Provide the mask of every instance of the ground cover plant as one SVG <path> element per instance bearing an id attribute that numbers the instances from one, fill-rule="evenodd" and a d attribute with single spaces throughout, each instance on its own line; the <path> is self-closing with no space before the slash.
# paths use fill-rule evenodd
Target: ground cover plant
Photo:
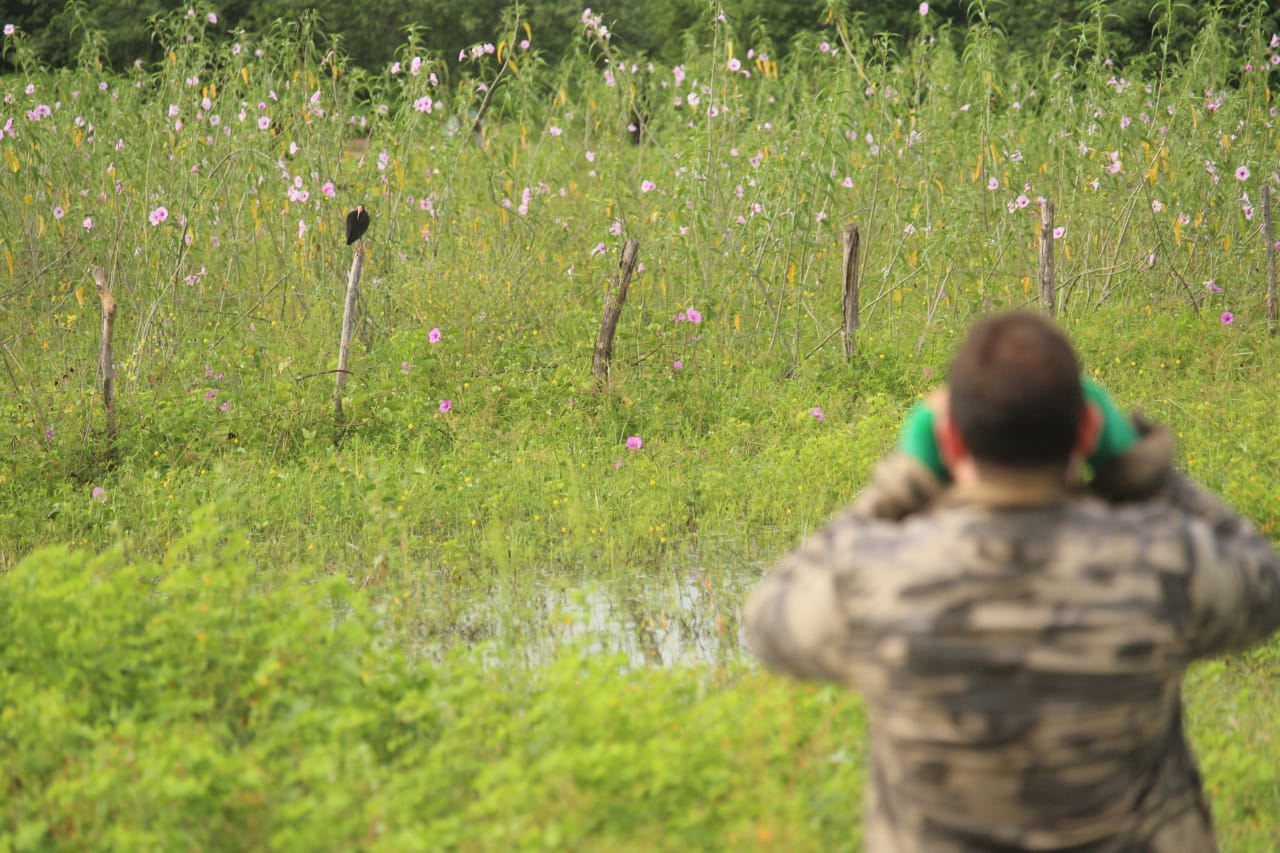
<path id="1" fill-rule="evenodd" d="M 839 690 L 782 684 L 756 672 L 738 644 L 737 605 L 771 560 L 855 493 L 915 397 L 942 380 L 951 348 L 975 316 L 1036 301 L 1041 198 L 1056 205 L 1056 307 L 1088 367 L 1118 398 L 1176 427 L 1181 466 L 1273 534 L 1279 513 L 1272 382 L 1280 360 L 1267 325 L 1264 188 L 1278 183 L 1275 92 L 1280 45 L 1251 4 L 1208 6 L 1188 61 L 1108 62 L 1104 5 L 1078 33 L 1081 60 L 1030 58 L 980 24 L 960 46 L 923 8 L 922 35 L 901 52 L 833 12 L 826 33 L 775 61 L 770 43 L 736 44 L 725 21 L 678 66 L 658 66 L 614 46 L 605 19 L 584 10 L 579 49 L 552 66 L 515 8 L 486 43 L 442 57 L 414 34 L 384 72 L 364 73 L 318 42 L 310 20 L 280 24 L 261 40 L 218 29 L 216 9 L 199 6 L 156 22 L 164 62 L 108 74 L 88 49 L 79 70 L 44 71 L 15 28 L 3 48 L 22 73 L 0 81 L 0 239 L 7 276 L 0 301 L 0 845 L 17 849 L 106 847 L 792 849 L 856 848 L 861 746 L 858 702 Z M 1278 843 L 1276 644 L 1195 670 L 1187 685 L 1193 725 L 1227 850 L 1270 850 Z M 358 202 L 369 208 L 358 342 L 338 418 L 333 403 L 339 325 L 350 255 L 343 220 Z M 639 239 L 641 265 L 622 314 L 608 383 L 591 379 L 591 346 L 624 239 Z M 89 265 L 102 267 L 115 297 L 116 431 L 108 435 L 95 371 L 102 319 Z M 862 324 L 851 356 L 840 346 L 842 228 L 852 222 L 862 231 Z"/>

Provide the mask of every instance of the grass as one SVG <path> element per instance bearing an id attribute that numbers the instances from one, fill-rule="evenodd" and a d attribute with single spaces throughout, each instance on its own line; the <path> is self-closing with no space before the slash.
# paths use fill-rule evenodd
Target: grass
<path id="1" fill-rule="evenodd" d="M 1266 249 L 1260 204 L 1275 149 L 1271 37 L 1226 8 L 1206 10 L 1198 46 L 1185 66 L 1116 68 L 1098 60 L 1033 62 L 981 29 L 962 47 L 937 30 L 896 56 L 836 18 L 829 39 L 837 51 L 798 50 L 785 67 L 720 37 L 675 70 L 634 61 L 597 36 L 555 68 L 503 30 L 492 53 L 459 62 L 407 44 L 400 74 L 363 75 L 285 27 L 260 42 L 222 38 L 177 16 L 160 27 L 168 58 L 157 68 L 44 72 L 27 56 L 22 75 L 0 81 L 12 130 L 0 143 L 0 239 L 10 283 L 0 297 L 0 592 L 3 701 L 1 847 L 213 846 L 510 848 L 845 848 L 857 845 L 861 715 L 855 697 L 762 677 L 740 656 L 737 615 L 742 594 L 775 558 L 854 495 L 915 397 L 942 381 L 951 349 L 975 316 L 1035 302 L 1040 195 L 1056 203 L 1058 310 L 1087 367 L 1118 399 L 1176 427 L 1182 467 L 1274 533 L 1280 465 L 1269 441 L 1277 354 L 1265 320 Z M 1227 850 L 1268 850 L 1276 844 L 1275 642 L 1253 654 L 1199 666 L 1187 681 L 1191 718 Z M 359 201 L 371 209 L 359 337 L 340 420 L 331 404 L 342 295 L 350 257 L 340 236 L 345 213 Z M 590 379 L 591 346 L 622 242 L 631 235 L 642 243 L 606 386 Z M 106 268 L 116 297 L 117 438 L 109 443 L 94 380 L 100 322 L 88 264 Z M 851 357 L 840 348 L 841 228 L 862 230 L 862 325 Z M 636 147 L 627 128 L 635 103 L 647 105 L 649 140 Z M 471 110 L 484 111 L 480 134 L 459 133 Z"/>

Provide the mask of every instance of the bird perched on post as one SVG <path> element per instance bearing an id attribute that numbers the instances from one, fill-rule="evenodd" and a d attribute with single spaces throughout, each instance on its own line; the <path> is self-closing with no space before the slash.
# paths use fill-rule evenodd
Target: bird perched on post
<path id="1" fill-rule="evenodd" d="M 370 222 L 370 217 L 363 204 L 358 204 L 356 209 L 349 212 L 346 219 L 346 243 L 350 246 L 362 237 L 368 229 Z"/>

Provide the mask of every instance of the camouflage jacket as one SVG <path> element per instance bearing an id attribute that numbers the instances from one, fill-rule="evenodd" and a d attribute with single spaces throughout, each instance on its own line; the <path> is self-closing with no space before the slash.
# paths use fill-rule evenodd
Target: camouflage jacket
<path id="1" fill-rule="evenodd" d="M 870 485 L 850 507 L 788 556 L 751 596 L 744 614 L 750 648 L 770 667 L 793 676 L 841 681 L 865 694 L 869 720 L 869 762 L 863 844 L 869 851 L 1194 851 L 1216 850 L 1200 778 L 1183 733 L 1180 685 L 1185 668 L 1193 659 L 1258 643 L 1280 626 L 1280 558 L 1265 537 L 1211 496 L 1171 471 L 1172 443 L 1167 430 L 1155 429 L 1123 461 L 1096 479 L 1093 493 L 1076 493 L 1032 482 L 945 488 L 921 466 L 900 453 L 881 461 Z"/>

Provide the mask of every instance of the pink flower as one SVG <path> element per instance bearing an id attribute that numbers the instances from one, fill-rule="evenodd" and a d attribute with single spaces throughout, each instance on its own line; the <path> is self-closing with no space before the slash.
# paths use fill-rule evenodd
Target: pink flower
<path id="1" fill-rule="evenodd" d="M 1221 323 L 1225 325 L 1229 325 L 1233 323 L 1234 319 L 1233 313 L 1229 311 L 1221 313 L 1220 319 Z"/>
<path id="2" fill-rule="evenodd" d="M 824 413 L 820 407 L 816 406 L 812 408 L 810 413 L 813 418 L 819 422 L 823 422 L 825 419 Z"/>
<path id="3" fill-rule="evenodd" d="M 919 15 L 923 17 L 928 15 L 929 9 L 929 4 L 926 2 L 921 2 L 918 8 Z"/>
<path id="4" fill-rule="evenodd" d="M 1000 185 L 998 179 L 993 176 L 989 180 L 987 186 L 988 190 L 994 191 L 998 189 Z"/>
<path id="5" fill-rule="evenodd" d="M 673 363 L 672 367 L 674 371 L 679 371 L 683 369 L 682 361 L 676 359 Z"/>
<path id="6" fill-rule="evenodd" d="M 1242 165 L 1235 170 L 1235 177 L 1241 181 L 1247 180 L 1251 174 L 1248 168 Z"/>
<path id="7" fill-rule="evenodd" d="M 55 206 L 52 212 L 55 220 L 61 220 L 65 214 L 65 212 L 63 208 L 59 206 Z"/>
<path id="8" fill-rule="evenodd" d="M 336 197 L 336 191 L 333 183 L 330 181 L 324 183 L 321 188 L 321 192 L 327 197 L 332 198 Z"/>
<path id="9" fill-rule="evenodd" d="M 429 343 L 434 344 L 439 342 L 442 338 L 442 334 L 439 328 L 434 328 L 429 331 L 428 339 Z"/>
<path id="10" fill-rule="evenodd" d="M 91 492 L 91 498 L 104 503 L 107 499 L 107 493 L 105 489 L 101 487 L 94 487 Z"/>
<path id="11" fill-rule="evenodd" d="M 640 450 L 643 445 L 643 440 L 638 436 L 629 436 L 626 441 L 626 446 L 628 450 L 635 451 Z"/>
<path id="12" fill-rule="evenodd" d="M 1210 279 L 1203 282 L 1204 285 L 1213 293 L 1219 293 L 1224 290 L 1216 284 L 1215 280 Z"/>
<path id="13" fill-rule="evenodd" d="M 653 181 L 645 180 L 641 184 L 640 190 L 646 193 L 651 191 L 657 188 Z"/>
<path id="14" fill-rule="evenodd" d="M 400 370 L 401 374 L 409 374 L 411 365 L 408 361 L 401 363 Z"/>
<path id="15" fill-rule="evenodd" d="M 209 24 L 214 25 L 218 24 L 218 18 L 216 14 L 210 11 L 207 16 L 207 20 Z"/>
<path id="16" fill-rule="evenodd" d="M 1025 195 L 1020 194 L 1015 201 L 1017 207 L 1021 209 L 1027 207 L 1030 203 L 1029 198 Z"/>
<path id="17" fill-rule="evenodd" d="M 702 320 L 702 316 L 700 312 L 695 309 L 691 308 L 685 312 L 685 317 L 689 323 L 700 324 Z"/>
<path id="18" fill-rule="evenodd" d="M 149 215 L 149 220 L 152 226 L 157 226 L 163 222 L 168 218 L 168 211 L 163 205 L 153 210 Z"/>
<path id="19" fill-rule="evenodd" d="M 1065 234 L 1065 226 L 1056 226 L 1053 232 L 1054 239 L 1061 239 Z"/>
<path id="20" fill-rule="evenodd" d="M 83 227 L 87 230 L 91 230 L 93 227 L 93 219 L 90 217 L 86 217 L 83 222 Z"/>
<path id="21" fill-rule="evenodd" d="M 452 410 L 452 405 L 451 400 L 447 399 L 442 399 L 439 405 L 439 411 L 442 413 L 446 413 Z"/>
<path id="22" fill-rule="evenodd" d="M 258 117 L 257 124 L 259 129 L 264 131 L 269 129 L 271 122 L 270 116 L 265 115 Z"/>

